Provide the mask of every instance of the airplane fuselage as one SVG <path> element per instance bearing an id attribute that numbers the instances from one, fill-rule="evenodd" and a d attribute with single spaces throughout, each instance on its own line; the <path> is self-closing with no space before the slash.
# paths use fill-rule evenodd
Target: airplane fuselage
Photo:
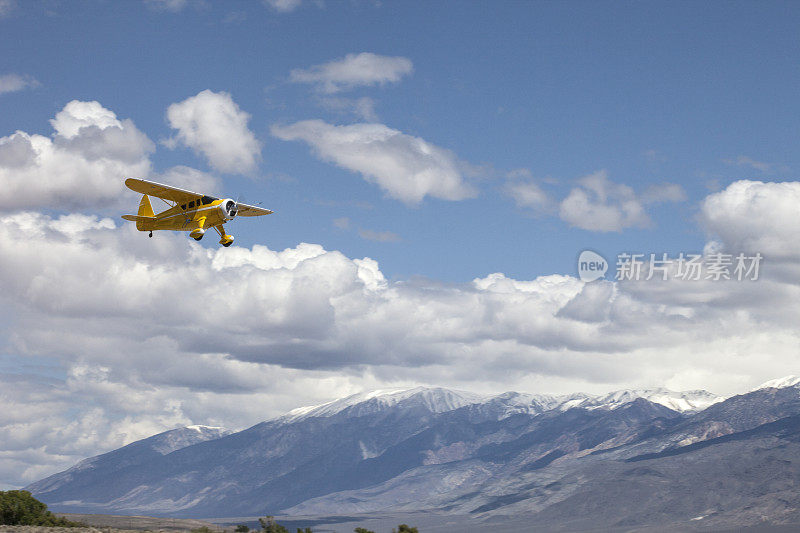
<path id="1" fill-rule="evenodd" d="M 155 219 L 149 224 L 151 228 L 144 227 L 145 230 L 161 230 L 192 231 L 199 228 L 205 229 L 217 226 L 233 219 L 235 215 L 231 216 L 224 208 L 229 199 L 214 199 L 210 197 L 203 197 L 210 199 L 206 204 L 198 200 L 199 206 L 193 205 L 195 201 L 174 206 L 155 215 Z"/>
<path id="2" fill-rule="evenodd" d="M 140 202 L 137 215 L 122 215 L 123 219 L 135 222 L 139 231 L 149 232 L 152 238 L 152 232 L 158 230 L 189 231 L 192 238 L 200 241 L 208 228 L 214 228 L 221 237 L 220 244 L 227 247 L 233 243 L 234 237 L 226 233 L 223 224 L 234 219 L 238 215 L 249 217 L 271 214 L 272 211 L 264 208 L 240 203 L 231 199 L 221 199 L 158 183 L 140 179 L 129 178 L 124 181 L 128 188 L 143 195 Z M 149 194 L 165 201 L 171 207 L 155 215 L 150 201 Z"/>
<path id="3" fill-rule="evenodd" d="M 157 214 L 152 214 L 152 209 L 148 196 L 144 195 L 140 204 L 139 215 L 125 217 L 135 220 L 137 229 L 141 231 L 151 232 L 158 230 L 189 231 L 192 238 L 200 241 L 208 228 L 214 228 L 219 234 L 221 238 L 220 243 L 224 246 L 230 246 L 234 240 L 233 236 L 226 233 L 223 223 L 233 219 L 237 213 L 236 202 L 230 199 L 219 199 L 208 196 L 197 197 L 197 199 L 182 203 L 177 203 L 173 206 Z"/>

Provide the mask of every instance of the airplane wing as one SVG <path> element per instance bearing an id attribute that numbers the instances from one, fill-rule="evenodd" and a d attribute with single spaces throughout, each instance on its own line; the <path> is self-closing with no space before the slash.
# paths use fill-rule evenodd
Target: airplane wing
<path id="1" fill-rule="evenodd" d="M 169 200 L 179 204 L 188 202 L 204 196 L 205 195 L 150 181 L 132 178 L 128 178 L 125 182 L 127 187 L 136 192 Z"/>
<path id="2" fill-rule="evenodd" d="M 273 213 L 273 211 L 259 207 L 253 206 L 247 204 L 237 203 L 238 216 L 243 216 L 248 217 L 266 215 Z"/>
<path id="3" fill-rule="evenodd" d="M 136 192 L 165 199 L 182 204 L 205 196 L 202 194 L 142 179 L 128 178 L 125 182 L 127 187 Z M 259 207 L 253 206 L 247 204 L 237 203 L 238 215 L 248 217 L 266 215 L 273 213 L 273 211 Z"/>

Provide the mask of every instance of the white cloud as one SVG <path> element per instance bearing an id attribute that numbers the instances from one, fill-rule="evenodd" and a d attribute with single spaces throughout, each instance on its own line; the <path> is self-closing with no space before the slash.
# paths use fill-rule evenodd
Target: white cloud
<path id="1" fill-rule="evenodd" d="M 566 198 L 560 203 L 559 212 L 560 218 L 573 226 L 592 231 L 605 232 L 618 232 L 629 227 L 647 227 L 652 223 L 645 210 L 645 204 L 682 201 L 686 198 L 684 191 L 679 185 L 667 183 L 652 186 L 643 194 L 638 196 L 630 186 L 612 182 L 608 179 L 606 171 L 601 170 L 578 180 L 578 186 L 572 189 Z"/>
<path id="2" fill-rule="evenodd" d="M 21 75 L 12 73 L 0 76 L 0 95 L 7 93 L 15 92 L 23 90 L 27 88 L 34 88 L 39 86 L 41 84 L 35 79 L 28 75 Z M 3 10 L 2 3 L 0 3 L 0 19 L 3 15 Z"/>
<path id="3" fill-rule="evenodd" d="M 209 90 L 205 90 L 181 102 L 170 105 L 167 111 L 167 118 L 171 127 L 178 130 L 177 137 L 164 142 L 169 147 L 173 147 L 179 142 L 191 148 L 197 153 L 204 155 L 217 171 L 232 173 L 251 173 L 255 170 L 260 159 L 260 145 L 252 131 L 248 127 L 250 115 L 240 109 L 227 92 L 215 93 Z"/>
<path id="4" fill-rule="evenodd" d="M 357 124 L 342 126 L 331 125 L 320 120 L 308 120 L 285 126 L 275 125 L 271 130 L 273 135 L 283 140 L 302 140 L 311 145 L 322 159 L 332 162 L 343 168 L 360 173 L 367 181 L 378 184 L 389 196 L 410 204 L 418 204 L 427 196 L 454 201 L 474 197 L 477 193 L 475 189 L 464 181 L 461 169 L 462 164 L 452 152 L 429 143 L 421 138 L 408 135 L 381 124 Z"/>
<path id="5" fill-rule="evenodd" d="M 102 130 L 112 127 L 121 128 L 121 123 L 114 112 L 103 107 L 97 101 L 83 102 L 75 100 L 68 103 L 50 122 L 57 134 L 66 139 L 71 139 L 77 136 L 82 128 L 96 127 Z"/>
<path id="6" fill-rule="evenodd" d="M 508 179 L 503 188 L 503 192 L 508 196 L 514 199 L 517 206 L 521 208 L 530 209 L 535 213 L 540 214 L 546 213 L 552 210 L 554 206 L 554 202 L 550 196 L 541 187 L 533 178 L 530 172 L 526 169 L 518 169 L 507 174 Z"/>
<path id="7" fill-rule="evenodd" d="M 44 208 L 66 210 L 93 208 L 102 210 L 135 209 L 133 194 L 123 185 L 126 177 L 143 177 L 189 189 L 213 194 L 220 193 L 221 185 L 217 178 L 206 173 L 184 166 L 171 167 L 161 174 L 152 172 L 149 156 L 156 145 L 128 119 L 119 120 L 115 113 L 95 101 L 89 102 L 71 101 L 50 122 L 55 132 L 51 137 L 19 131 L 0 139 L 0 178 L 5 186 L 0 191 L 0 210 L 9 211 Z"/>
<path id="8" fill-rule="evenodd" d="M 647 227 L 651 222 L 645 211 L 641 201 L 637 198 L 632 188 L 628 186 L 611 182 L 607 177 L 607 173 L 602 170 L 580 179 L 578 187 L 573 188 L 567 197 L 560 203 L 560 217 L 571 225 L 585 230 L 604 232 L 619 231 L 628 227 Z"/>
<path id="9" fill-rule="evenodd" d="M 800 218 L 797 213 L 800 202 L 800 182 L 767 182 L 743 180 L 733 183 L 723 190 L 708 196 L 701 205 L 701 221 L 710 234 L 720 239 L 727 249 L 738 252 L 759 252 L 773 258 L 800 258 Z"/>
<path id="10" fill-rule="evenodd" d="M 412 61 L 404 57 L 394 56 L 385 56 L 367 52 L 356 54 L 348 54 L 343 58 L 322 64 L 313 66 L 307 69 L 294 69 L 290 75 L 290 81 L 297 83 L 307 83 L 316 85 L 319 90 L 326 93 L 334 93 L 351 89 L 355 87 L 363 86 L 384 85 L 388 83 L 396 83 L 413 71 Z"/>
<path id="11" fill-rule="evenodd" d="M 113 112 L 104 108 L 97 102 L 72 101 L 50 121 L 56 133 L 50 137 L 18 131 L 10 136 L 0 137 L 0 180 L 4 185 L 0 191 L 0 210 L 14 210 L 47 207 L 65 209 L 90 207 L 118 202 L 124 189 L 124 176 L 145 176 L 150 170 L 149 154 L 155 146 L 129 119 L 119 120 Z"/>
<path id="12" fill-rule="evenodd" d="M 8 303 L 19 310 L 14 344 L 29 355 L 52 356 L 78 352 L 86 361 L 112 369 L 110 377 L 220 390 L 261 386 L 238 373 L 226 374 L 225 354 L 238 361 L 307 369 L 340 368 L 363 364 L 419 367 L 422 353 L 427 364 L 443 363 L 462 355 L 464 363 L 482 366 L 503 355 L 526 353 L 532 358 L 523 366 L 538 369 L 556 351 L 564 362 L 582 353 L 627 353 L 694 341 L 694 332 L 723 340 L 724 332 L 715 330 L 717 322 L 755 325 L 778 311 L 771 306 L 791 305 L 791 293 L 774 297 L 769 307 L 750 302 L 752 292 L 777 289 L 775 280 L 750 283 L 627 283 L 591 287 L 569 276 L 546 276 L 530 281 L 513 280 L 500 273 L 477 279 L 468 287 L 446 286 L 433 282 L 386 282 L 375 261 L 367 258 L 355 260 L 307 243 L 278 253 L 263 247 L 206 250 L 181 236 L 165 235 L 149 240 L 126 225 L 117 230 L 111 220 L 74 215 L 54 219 L 31 212 L 3 217 L 0 226 L 0 273 Z M 165 361 L 153 369 L 143 360 L 127 360 L 127 352 L 176 353 L 175 363 L 196 361 L 195 375 L 213 367 L 217 379 L 207 384 L 178 371 L 164 373 Z M 789 325 L 799 312 L 796 308 L 777 323 Z M 747 315 L 730 316 L 730 307 L 747 307 Z M 683 324 L 689 309 L 695 309 L 695 324 Z M 201 335 L 209 327 L 219 333 L 214 338 Z M 515 346 L 511 353 L 497 347 L 504 343 Z M 201 308 L 214 308 L 214 313 L 196 313 Z M 654 328 L 666 332 L 664 337 L 651 334 Z M 554 367 L 546 372 L 566 372 Z M 395 344 L 398 335 L 406 341 Z"/>
<path id="13" fill-rule="evenodd" d="M 0 371 L 0 459 L 0 483 L 22 484 L 70 465 L 76 460 L 180 424 L 201 423 L 241 428 L 292 408 L 371 388 L 425 384 L 497 392 L 510 389 L 546 392 L 605 391 L 623 387 L 665 385 L 678 389 L 705 387 L 722 394 L 743 390 L 796 369 L 800 288 L 796 276 L 783 281 L 766 268 L 758 282 L 595 282 L 587 284 L 564 274 L 517 281 L 498 272 L 459 286 L 426 280 L 388 281 L 372 258 L 354 259 L 309 243 L 277 252 L 262 246 L 207 250 L 181 235 L 159 234 L 152 239 L 110 219 L 85 215 L 49 216 L 28 212 L 0 216 L 0 305 L 8 333 L 5 352 L 14 358 L 15 368 L 26 369 L 24 362 L 65 370 L 55 377 Z M 799 183 L 738 182 L 703 202 L 704 222 L 728 230 L 718 237 L 726 248 L 761 242 L 771 234 L 796 251 L 797 229 L 784 230 Z M 756 230 L 744 223 L 751 215 L 762 217 Z"/>

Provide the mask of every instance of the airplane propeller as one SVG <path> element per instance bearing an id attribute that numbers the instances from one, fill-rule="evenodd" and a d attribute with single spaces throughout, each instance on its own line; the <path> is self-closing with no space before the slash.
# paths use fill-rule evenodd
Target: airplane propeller
<path id="1" fill-rule="evenodd" d="M 238 201 L 230 200 L 228 200 L 225 204 L 225 212 L 229 215 L 231 219 L 236 216 L 237 212 Z"/>

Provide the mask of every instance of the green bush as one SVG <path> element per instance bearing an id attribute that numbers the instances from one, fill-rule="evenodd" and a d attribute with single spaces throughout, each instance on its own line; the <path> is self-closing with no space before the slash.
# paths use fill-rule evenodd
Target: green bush
<path id="1" fill-rule="evenodd" d="M 56 516 L 48 510 L 46 505 L 33 497 L 30 492 L 22 490 L 12 490 L 8 491 L 0 491 L 0 525 L 23 525 L 57 527 L 85 527 L 85 524 L 70 521 Z"/>
<path id="2" fill-rule="evenodd" d="M 259 518 L 259 522 L 262 528 L 263 533 L 290 533 L 285 527 L 281 525 L 276 523 L 273 516 L 267 516 L 264 518 Z"/>

